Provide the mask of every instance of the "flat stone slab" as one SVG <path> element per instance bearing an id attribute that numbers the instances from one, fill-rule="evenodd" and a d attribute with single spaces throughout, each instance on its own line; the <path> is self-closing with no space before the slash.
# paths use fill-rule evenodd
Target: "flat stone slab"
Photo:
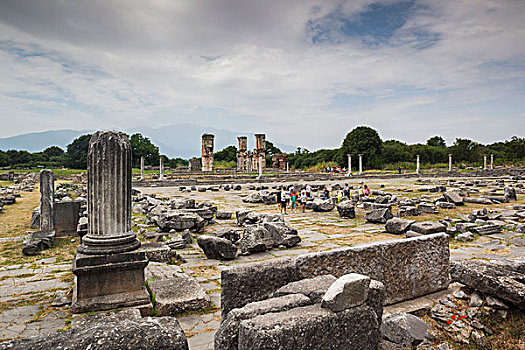
<path id="1" fill-rule="evenodd" d="M 148 280 L 149 287 L 155 298 L 155 303 L 154 308 L 160 316 L 171 316 L 193 311 L 201 311 L 211 308 L 211 300 L 199 283 L 193 278 L 183 273 L 178 272 L 178 266 L 166 265 L 167 266 L 156 267 L 157 273 L 148 271 L 146 275 Z"/>
<path id="2" fill-rule="evenodd" d="M 291 294 L 302 294 L 310 298 L 312 302 L 316 303 L 321 301 L 323 296 L 329 288 L 336 280 L 335 276 L 329 275 L 324 275 L 311 278 L 304 279 L 294 282 L 292 282 L 278 289 L 277 291 L 273 293 L 273 297 L 277 297 L 286 295 Z"/>

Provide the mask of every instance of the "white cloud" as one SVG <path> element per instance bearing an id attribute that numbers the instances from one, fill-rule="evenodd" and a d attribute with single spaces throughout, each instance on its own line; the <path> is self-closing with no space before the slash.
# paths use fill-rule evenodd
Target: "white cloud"
<path id="1" fill-rule="evenodd" d="M 418 8 L 392 39 L 392 45 L 368 47 L 355 38 L 347 38 L 338 44 L 313 45 L 307 36 L 306 25 L 309 20 L 320 19 L 337 10 L 349 18 L 355 18 L 372 1 L 248 1 L 244 0 L 212 1 L 103 1 L 75 2 L 24 0 L 0 3 L 0 40 L 10 40 L 11 49 L 0 52 L 0 120 L 12 120 L 0 132 L 0 137 L 45 129 L 156 126 L 194 120 L 234 130 L 266 132 L 270 140 L 311 148 L 337 147 L 347 132 L 357 125 L 369 125 L 376 128 L 384 138 L 395 138 L 411 142 L 424 142 L 425 138 L 440 133 L 451 141 L 460 134 L 484 142 L 507 138 L 525 128 L 523 118 L 512 109 L 494 110 L 500 100 L 511 101 L 523 110 L 525 103 L 517 101 L 524 91 L 525 71 L 525 3 L 521 1 L 417 1 Z M 370 97 L 370 102 L 358 105 L 335 106 L 333 97 L 340 94 Z M 422 32 L 435 34 L 440 40 L 420 51 L 412 45 Z M 42 55 L 22 58 L 15 53 L 19 48 Z M 475 117 L 484 122 L 482 127 L 470 127 Z M 508 129 L 509 122 L 517 127 Z"/>

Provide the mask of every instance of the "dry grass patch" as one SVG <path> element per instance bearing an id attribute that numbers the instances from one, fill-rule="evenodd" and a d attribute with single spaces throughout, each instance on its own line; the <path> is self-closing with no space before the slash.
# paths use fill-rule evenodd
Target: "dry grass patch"
<path id="1" fill-rule="evenodd" d="M 212 266 L 193 266 L 190 268 L 193 272 L 189 275 L 205 277 L 211 277 L 213 276 L 220 275 L 220 272 L 216 267 Z"/>
<path id="2" fill-rule="evenodd" d="M 34 208 L 39 205 L 40 199 L 40 194 L 39 190 L 35 188 L 34 192 L 22 192 L 20 197 L 16 199 L 16 203 L 12 205 L 7 205 L 3 207 L 2 212 L 0 212 L 0 238 L 19 236 L 25 235 L 25 231 L 31 230 L 30 227 L 31 216 Z"/>
<path id="3" fill-rule="evenodd" d="M 78 242 L 71 242 L 71 237 L 61 237 L 55 239 L 53 248 L 44 250 L 37 256 L 26 256 L 22 254 L 22 241 L 12 241 L 0 243 L 0 266 L 32 263 L 40 259 L 53 258 L 53 257 L 57 258 L 57 263 L 64 262 L 72 263 L 74 255 L 78 246 Z"/>
<path id="4" fill-rule="evenodd" d="M 312 252 L 328 250 L 331 250 L 321 246 L 327 243 L 331 243 L 339 245 L 343 247 L 348 246 L 354 246 L 359 244 L 396 239 L 400 239 L 404 238 L 404 236 L 388 234 L 386 233 L 363 233 L 362 235 L 323 240 L 318 242 L 321 244 L 315 246 L 309 247 L 308 250 Z"/>

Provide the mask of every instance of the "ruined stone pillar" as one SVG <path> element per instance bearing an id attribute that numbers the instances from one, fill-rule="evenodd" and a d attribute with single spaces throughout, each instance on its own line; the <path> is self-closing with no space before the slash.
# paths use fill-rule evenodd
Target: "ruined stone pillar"
<path id="1" fill-rule="evenodd" d="M 351 173 L 352 163 L 351 154 L 347 154 L 348 164 L 348 176 L 350 176 L 353 174 Z"/>
<path id="2" fill-rule="evenodd" d="M 419 174 L 420 172 L 420 156 L 418 153 L 416 156 L 416 173 Z"/>
<path id="3" fill-rule="evenodd" d="M 491 154 L 490 157 L 490 168 L 493 169 L 494 169 L 493 164 L 494 157 L 493 156 L 495 155 Z"/>
<path id="4" fill-rule="evenodd" d="M 363 171 L 362 162 L 362 154 L 357 155 L 359 156 L 359 175 L 362 175 Z"/>
<path id="5" fill-rule="evenodd" d="M 247 171 L 246 163 L 247 141 L 247 137 L 245 136 L 241 136 L 239 137 L 238 138 L 238 142 L 237 163 L 237 169 L 240 171 Z"/>
<path id="6" fill-rule="evenodd" d="M 255 134 L 255 156 L 257 159 L 257 167 L 262 167 L 262 171 L 266 168 L 266 149 L 265 134 Z"/>
<path id="7" fill-rule="evenodd" d="M 141 174 L 140 181 L 144 181 L 145 179 L 145 171 L 144 156 L 141 156 L 140 164 L 141 168 Z"/>
<path id="8" fill-rule="evenodd" d="M 286 162 L 286 172 L 289 172 L 289 162 Z"/>
<path id="9" fill-rule="evenodd" d="M 258 157 L 258 174 L 259 178 L 262 177 L 263 171 L 263 161 L 261 157 Z"/>
<path id="10" fill-rule="evenodd" d="M 203 134 L 202 137 L 202 171 L 206 171 L 209 172 L 213 171 L 213 162 L 214 140 L 214 135 L 210 134 Z"/>
<path id="11" fill-rule="evenodd" d="M 483 157 L 484 159 L 484 161 L 483 170 L 487 170 L 487 156 L 485 153 Z"/>
<path id="12" fill-rule="evenodd" d="M 78 248 L 73 264 L 73 273 L 78 277 L 73 294 L 72 312 L 76 313 L 133 306 L 150 307 L 149 295 L 145 287 L 144 276 L 144 269 L 148 263 L 144 252 L 139 250 L 140 242 L 131 228 L 131 199 L 132 161 L 131 146 L 125 134 L 114 131 L 100 131 L 93 134 L 89 143 L 88 156 L 88 231 Z"/>
<path id="13" fill-rule="evenodd" d="M 449 170 L 447 171 L 451 172 L 452 170 L 452 154 L 450 154 L 448 155 L 449 159 Z"/>
<path id="14" fill-rule="evenodd" d="M 54 218 L 54 175 L 53 171 L 49 170 L 40 170 L 40 175 L 40 231 L 46 233 L 55 231 Z"/>
<path id="15" fill-rule="evenodd" d="M 164 157 L 160 156 L 159 161 L 159 179 L 161 182 L 164 178 L 164 163 L 163 158 Z"/>

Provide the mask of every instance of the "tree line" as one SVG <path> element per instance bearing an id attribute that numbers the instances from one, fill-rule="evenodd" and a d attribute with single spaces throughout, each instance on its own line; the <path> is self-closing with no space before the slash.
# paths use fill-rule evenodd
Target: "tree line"
<path id="1" fill-rule="evenodd" d="M 408 144 L 395 140 L 389 140 L 383 141 L 376 130 L 366 126 L 358 126 L 346 135 L 340 148 L 332 149 L 323 149 L 311 152 L 305 148 L 298 148 L 295 152 L 288 155 L 288 161 L 291 167 L 298 169 L 305 169 L 327 164 L 347 167 L 347 154 L 351 154 L 353 158 L 353 166 L 356 167 L 358 154 L 363 154 L 363 162 L 366 169 L 374 168 L 379 169 L 403 163 L 415 163 L 416 155 L 420 154 L 420 164 L 439 164 L 448 162 L 448 154 L 452 154 L 454 163 L 481 163 L 484 154 L 493 154 L 498 163 L 523 161 L 525 157 L 525 139 L 514 136 L 509 140 L 486 145 L 467 139 L 457 138 L 452 145 L 447 146 L 445 140 L 440 136 L 435 136 L 428 139 L 425 144 Z M 88 145 L 92 134 L 86 134 L 75 139 L 63 150 L 56 146 L 49 147 L 43 151 L 33 153 L 22 150 L 16 150 L 0 151 L 0 167 L 63 167 L 77 169 L 86 169 Z M 160 157 L 163 157 L 165 166 L 172 168 L 188 165 L 188 160 L 180 158 L 170 158 L 160 154 L 158 147 L 140 133 L 129 136 L 133 154 L 133 167 L 140 168 L 140 158 L 144 156 L 145 164 L 151 166 L 158 166 Z M 214 153 L 214 161 L 218 164 L 224 164 L 233 168 L 237 160 L 237 147 L 229 146 Z M 270 141 L 266 141 L 266 159 L 268 168 L 272 166 L 272 155 L 283 152 Z"/>
<path id="2" fill-rule="evenodd" d="M 32 168 L 40 166 L 51 168 L 56 168 L 87 169 L 87 157 L 89 142 L 92 135 L 87 134 L 78 137 L 69 144 L 64 150 L 57 146 L 51 146 L 41 152 L 36 152 L 32 153 L 24 150 L 12 150 L 4 151 L 0 150 L 0 167 L 21 168 Z M 137 168 L 140 167 L 140 160 L 143 155 L 145 160 L 145 165 L 154 166 L 158 166 L 160 157 L 163 157 L 165 166 L 173 168 L 188 165 L 188 161 L 181 158 L 169 158 L 165 155 L 161 155 L 158 147 L 153 144 L 148 138 L 139 133 L 129 136 L 133 157 L 133 167 Z"/>

